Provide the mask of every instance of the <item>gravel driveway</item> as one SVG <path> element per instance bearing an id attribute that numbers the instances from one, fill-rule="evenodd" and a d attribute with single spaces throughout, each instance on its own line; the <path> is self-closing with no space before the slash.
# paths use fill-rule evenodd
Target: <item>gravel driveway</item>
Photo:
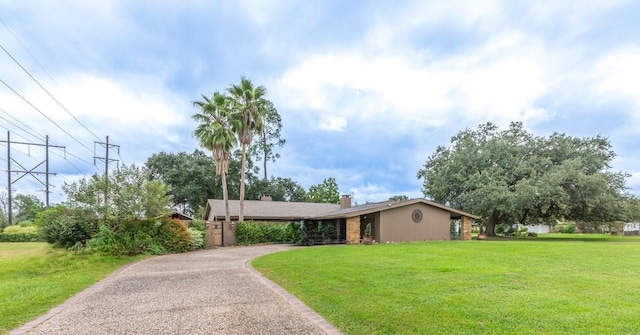
<path id="1" fill-rule="evenodd" d="M 340 334 L 336 329 L 302 303 L 254 270 L 249 264 L 250 260 L 262 255 L 293 248 L 285 245 L 267 245 L 250 247 L 231 247 L 180 254 L 160 256 L 135 263 L 120 270 L 52 310 L 46 315 L 15 330 L 10 334 Z"/>

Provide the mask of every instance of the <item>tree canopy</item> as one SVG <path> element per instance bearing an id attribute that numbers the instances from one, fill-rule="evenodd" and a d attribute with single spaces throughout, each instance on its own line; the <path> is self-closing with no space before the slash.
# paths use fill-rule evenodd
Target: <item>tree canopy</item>
<path id="1" fill-rule="evenodd" d="M 95 175 L 90 178 L 85 178 L 69 184 L 65 183 L 63 189 L 68 199 L 68 206 L 72 208 L 83 208 L 91 210 L 105 220 L 117 222 L 140 219 L 154 218 L 168 213 L 170 209 L 171 199 L 169 195 L 170 187 L 160 180 L 151 180 L 147 169 L 138 167 L 122 165 L 119 169 L 112 172 L 109 176 Z M 102 200 L 106 191 L 107 201 Z"/>
<path id="2" fill-rule="evenodd" d="M 423 180 L 423 193 L 434 200 L 482 216 L 487 235 L 494 235 L 495 224 L 502 224 L 550 222 L 557 219 L 564 219 L 585 222 L 606 222 L 625 219 L 625 207 L 630 198 L 625 192 L 625 173 L 610 171 L 610 163 L 616 155 L 607 139 L 600 136 L 578 138 L 557 132 L 547 137 L 538 137 L 525 130 L 522 123 L 515 122 L 503 131 L 491 123 L 482 124 L 475 130 L 465 129 L 453 136 L 449 147 L 439 146 L 417 173 L 417 177 Z"/>
<path id="3" fill-rule="evenodd" d="M 335 178 L 331 177 L 324 180 L 322 183 L 310 186 L 307 197 L 310 202 L 323 203 L 331 203 L 340 204 L 340 198 L 338 185 Z"/>

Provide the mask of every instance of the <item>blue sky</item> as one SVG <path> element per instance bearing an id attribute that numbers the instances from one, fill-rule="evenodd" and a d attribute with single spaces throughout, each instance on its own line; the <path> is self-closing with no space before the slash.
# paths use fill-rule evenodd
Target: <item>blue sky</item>
<path id="1" fill-rule="evenodd" d="M 334 176 L 342 193 L 352 193 L 358 202 L 384 200 L 393 195 L 421 196 L 421 182 L 415 174 L 438 145 L 446 145 L 457 131 L 490 121 L 504 127 L 511 121 L 524 121 L 526 129 L 542 137 L 558 131 L 579 137 L 601 135 L 610 139 L 618 155 L 612 169 L 632 174 L 628 181 L 631 193 L 640 194 L 640 21 L 640 1 L 285 1 L 18 1 L 0 0 L 0 44 L 19 62 L 74 116 L 59 107 L 4 51 L 0 50 L 0 78 L 71 135 L 66 134 L 0 82 L 0 139 L 10 130 L 13 140 L 42 143 L 42 135 L 49 134 L 52 143 L 67 146 L 67 155 L 58 150 L 52 157 L 53 199 L 63 199 L 61 184 L 104 170 L 100 162 L 93 166 L 94 144 L 108 135 L 111 142 L 120 145 L 119 159 L 126 164 L 143 164 L 152 153 L 193 151 L 198 145 L 191 135 L 194 129 L 192 101 L 238 82 L 242 75 L 267 88 L 269 96 L 282 116 L 286 146 L 280 151 L 282 158 L 270 166 L 270 175 L 290 177 L 307 187 Z M 45 158 L 40 148 L 15 146 L 13 156 L 28 168 Z M 45 197 L 38 182 L 26 177 L 12 186 L 15 191 Z M 6 144 L 0 145 L 0 166 L 6 166 Z M 0 187 L 6 189 L 6 176 L 0 173 Z"/>

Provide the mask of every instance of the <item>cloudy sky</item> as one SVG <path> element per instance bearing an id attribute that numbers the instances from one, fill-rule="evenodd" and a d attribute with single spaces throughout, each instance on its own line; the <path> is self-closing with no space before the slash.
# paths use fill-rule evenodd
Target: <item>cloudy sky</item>
<path id="1" fill-rule="evenodd" d="M 609 138 L 618 155 L 612 168 L 632 174 L 627 183 L 633 193 L 640 193 L 640 1 L 593 0 L 577 1 L 289 1 L 285 0 L 181 1 L 22 1 L 0 0 L 0 140 L 6 140 L 6 131 L 11 131 L 11 141 L 42 143 L 48 134 L 52 144 L 66 146 L 66 151 L 51 149 L 53 199 L 62 199 L 61 184 L 102 171 L 105 167 L 99 160 L 94 167 L 94 156 L 104 156 L 104 149 L 93 142 L 107 140 L 120 146 L 120 153 L 111 156 L 127 164 L 143 164 L 152 153 L 192 151 L 198 146 L 193 138 L 192 101 L 238 82 L 242 75 L 267 88 L 268 96 L 283 117 L 283 134 L 287 141 L 278 162 L 270 166 L 271 175 L 293 178 L 306 188 L 331 176 L 337 179 L 341 193 L 352 193 L 358 202 L 384 200 L 393 195 L 421 196 L 421 184 L 415 174 L 438 145 L 446 145 L 457 131 L 491 121 L 504 127 L 511 121 L 523 121 L 527 130 L 544 137 L 556 131 L 579 137 L 601 135 Z M 12 157 L 30 170 L 45 158 L 42 148 L 12 144 Z M 43 199 L 42 184 L 27 176 L 11 186 L 18 192 L 31 193 Z M 6 143 L 0 143 L 0 165 L 6 170 Z M 0 187 L 6 190 L 7 176 L 0 173 Z"/>

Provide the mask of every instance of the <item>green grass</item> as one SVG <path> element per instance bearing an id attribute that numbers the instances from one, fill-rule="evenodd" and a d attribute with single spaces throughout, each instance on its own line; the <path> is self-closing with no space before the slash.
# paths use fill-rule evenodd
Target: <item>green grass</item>
<path id="1" fill-rule="evenodd" d="M 126 258 L 85 254 L 74 254 L 64 250 L 56 249 L 45 243 L 0 243 L 0 333 L 5 333 L 41 315 L 70 297 L 102 279 L 115 270 L 125 265 L 141 258 Z"/>
<path id="2" fill-rule="evenodd" d="M 346 334 L 638 334 L 640 327 L 640 238 L 600 241 L 595 237 L 572 241 L 567 241 L 550 236 L 547 240 L 517 240 L 391 244 L 368 246 L 338 246 L 305 248 L 268 255 L 254 260 L 253 265 L 271 279 L 299 298 Z"/>

